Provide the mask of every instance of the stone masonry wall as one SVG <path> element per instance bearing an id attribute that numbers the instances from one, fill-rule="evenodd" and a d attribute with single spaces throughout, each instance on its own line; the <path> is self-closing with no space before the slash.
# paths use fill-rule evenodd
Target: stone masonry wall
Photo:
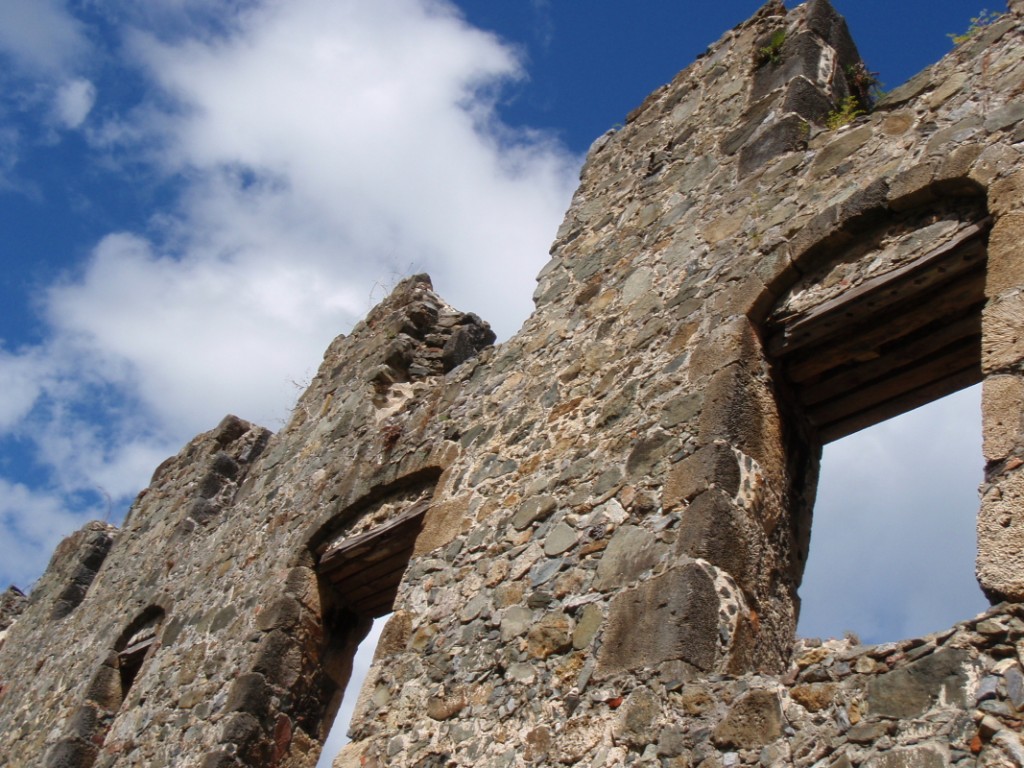
<path id="1" fill-rule="evenodd" d="M 230 416 L 159 467 L 119 532 L 93 525 L 63 544 L 42 581 L 0 637 L 0 761 L 12 766 L 313 766 L 369 615 L 350 608 L 373 580 L 394 569 L 381 531 L 416 525 L 408 563 L 338 766 L 871 766 L 1023 765 L 1024 517 L 1024 161 L 1024 3 L 1014 0 L 1006 14 L 848 126 L 828 131 L 826 116 L 856 89 L 860 58 L 841 17 L 823 0 L 787 9 L 774 1 L 725 36 L 594 145 L 535 292 L 536 311 L 514 338 L 496 347 L 486 322 L 446 305 L 423 274 L 408 278 L 349 335 L 336 339 L 287 426 L 275 435 Z M 771 329 L 909 265 L 969 232 L 982 239 L 985 261 L 977 343 L 966 351 L 971 375 L 984 379 L 985 482 L 979 514 L 978 580 L 996 605 L 990 614 L 934 636 L 876 647 L 794 640 L 822 435 L 793 397 L 768 335 Z M 327 572 L 324 552 L 354 552 L 342 571 Z"/>

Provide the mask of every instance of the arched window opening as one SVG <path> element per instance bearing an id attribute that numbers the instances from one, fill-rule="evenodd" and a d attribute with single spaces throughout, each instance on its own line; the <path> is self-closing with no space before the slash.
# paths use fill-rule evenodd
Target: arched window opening
<path id="1" fill-rule="evenodd" d="M 976 488 L 981 477 L 980 405 L 982 312 L 984 306 L 989 219 L 978 191 L 963 186 L 953 195 L 934 198 L 914 210 L 874 212 L 859 229 L 848 229 L 813 248 L 798 266 L 800 274 L 767 317 L 763 328 L 778 399 L 790 425 L 787 442 L 791 456 L 822 454 L 820 484 L 816 461 L 792 476 L 795 520 L 797 572 L 808 563 L 808 543 L 814 543 L 813 566 L 803 574 L 800 634 L 836 636 L 850 629 L 867 641 L 892 640 L 965 618 L 984 606 L 979 588 L 964 589 L 966 577 L 948 587 L 958 598 L 943 600 L 945 611 L 930 610 L 939 584 L 922 584 L 929 562 L 948 556 L 944 576 L 956 560 L 968 574 L 975 549 L 974 519 L 980 506 Z M 958 489 L 937 496 L 939 474 Z M 852 620 L 858 608 L 868 618 Z M 864 495 L 871 490 L 881 491 L 881 498 Z M 952 462 L 959 471 L 941 469 Z M 907 557 L 917 547 L 919 558 Z"/>
<path id="2" fill-rule="evenodd" d="M 119 641 L 116 647 L 118 671 L 121 685 L 121 704 L 125 701 L 156 641 L 158 631 L 164 616 L 163 610 L 156 609 L 140 617 Z"/>
<path id="3" fill-rule="evenodd" d="M 975 579 L 975 519 L 978 508 L 978 486 L 982 478 L 980 389 L 975 386 L 824 446 L 807 566 L 801 590 L 800 637 L 838 637 L 850 632 L 866 643 L 886 642 L 938 631 L 985 609 L 988 605 Z"/>
<path id="4" fill-rule="evenodd" d="M 341 514 L 313 538 L 311 546 L 320 594 L 322 633 L 319 664 L 322 671 L 319 694 L 320 714 L 311 726 L 321 742 L 326 742 L 332 730 L 336 733 L 328 749 L 323 750 L 320 765 L 330 765 L 331 751 L 340 748 L 338 734 L 346 734 L 357 697 L 384 624 L 382 618 L 391 613 L 404 574 L 414 553 L 440 471 L 432 468 L 375 492 Z"/>

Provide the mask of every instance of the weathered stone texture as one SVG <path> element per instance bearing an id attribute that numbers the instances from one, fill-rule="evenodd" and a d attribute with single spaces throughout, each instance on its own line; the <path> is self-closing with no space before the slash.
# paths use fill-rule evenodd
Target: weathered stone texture
<path id="1" fill-rule="evenodd" d="M 159 467 L 120 531 L 95 523 L 64 543 L 27 603 L 11 592 L 0 603 L 0 753 L 12 765 L 313 766 L 371 617 L 395 610 L 364 686 L 339 766 L 384 766 L 905 766 L 1022 764 L 1024 614 L 1016 602 L 929 638 L 874 647 L 793 640 L 821 443 L 933 397 L 984 378 L 985 481 L 979 520 L 978 579 L 992 600 L 1024 601 L 1021 372 L 1024 332 L 1019 256 L 1024 6 L 1016 0 L 1008 13 L 845 128 L 826 131 L 823 118 L 854 88 L 859 57 L 842 19 L 822 0 L 789 10 L 771 1 L 594 143 L 535 293 L 536 310 L 514 338 L 496 347 L 486 322 L 446 305 L 425 275 L 412 276 L 325 353 L 321 368 L 279 434 L 229 417 Z M 871 367 L 895 328 L 908 338 L 907 359 L 878 372 Z M 800 353 L 816 333 L 826 340 L 815 354 Z"/>

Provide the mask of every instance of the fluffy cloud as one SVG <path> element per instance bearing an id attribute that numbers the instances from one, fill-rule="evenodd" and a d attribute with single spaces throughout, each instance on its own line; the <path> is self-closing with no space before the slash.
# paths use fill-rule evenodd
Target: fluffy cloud
<path id="1" fill-rule="evenodd" d="M 495 99 L 505 83 L 524 76 L 514 51 L 493 36 L 469 27 L 448 5 L 434 0 L 384 0 L 378 3 L 297 0 L 287 3 L 214 5 L 234 12 L 212 26 L 146 27 L 154 16 L 120 10 L 126 63 L 150 83 L 144 102 L 89 116 L 87 136 L 102 156 L 172 181 L 177 192 L 173 206 L 155 213 L 145 231 L 111 233 L 97 243 L 84 263 L 46 291 L 41 303 L 50 336 L 41 345 L 0 355 L 0 378 L 13 392 L 0 411 L 0 432 L 29 442 L 41 479 L 38 493 L 72 511 L 49 520 L 64 534 L 97 511 L 80 500 L 110 494 L 121 508 L 163 457 L 229 412 L 277 428 L 297 394 L 296 384 L 312 375 L 327 344 L 366 312 L 388 284 L 413 271 L 430 271 L 439 291 L 458 307 L 484 315 L 505 338 L 527 317 L 534 282 L 572 190 L 579 161 L 545 135 L 503 125 L 495 114 Z M 96 95 L 90 81 L 77 78 L 61 92 L 59 114 L 66 127 L 82 126 Z M 0 577 L 24 580 L 27 561 L 0 567 Z M 162 3 L 160 19 L 181 10 L 176 3 Z"/>
<path id="2" fill-rule="evenodd" d="M 0 52 L 5 53 L 11 58 L 17 67 L 37 73 L 52 73 L 62 71 L 86 53 L 89 47 L 83 25 L 70 14 L 61 0 L 5 0 L 3 8 L 3 22 L 0 26 Z"/>
<path id="3" fill-rule="evenodd" d="M 331 271 L 344 261 L 350 279 L 382 279 L 390 272 L 429 268 L 446 296 L 457 303 L 483 305 L 503 336 L 511 334 L 528 312 L 532 283 L 571 191 L 576 161 L 539 135 L 515 131 L 495 120 L 492 99 L 502 82 L 522 75 L 513 53 L 489 35 L 468 27 L 442 4 L 394 0 L 372 4 L 308 1 L 268 6 L 247 15 L 240 35 L 221 40 L 162 43 L 147 35 L 136 36 L 134 48 L 177 109 L 155 112 L 150 133 L 165 132 L 162 159 L 170 169 L 204 173 L 205 185 L 194 188 L 189 219 L 217 249 L 249 248 L 271 256 L 277 244 L 292 246 L 279 224 L 299 233 L 316 229 L 315 242 L 300 242 L 303 252 L 286 255 Z M 261 238 L 224 242 L 253 227 Z"/>
<path id="4" fill-rule="evenodd" d="M 75 129 L 81 126 L 92 109 L 96 98 L 96 88 L 90 81 L 80 78 L 75 78 L 65 83 L 58 88 L 55 99 L 55 116 L 62 126 L 69 129 Z"/>

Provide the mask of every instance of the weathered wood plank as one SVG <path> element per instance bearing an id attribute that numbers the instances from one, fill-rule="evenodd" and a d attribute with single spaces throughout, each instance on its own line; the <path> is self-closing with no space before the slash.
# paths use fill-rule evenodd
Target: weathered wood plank
<path id="1" fill-rule="evenodd" d="M 351 555 L 357 555 L 375 547 L 388 532 L 422 516 L 429 507 L 429 500 L 424 500 L 412 506 L 391 520 L 377 527 L 352 537 L 338 541 L 330 545 L 321 557 L 319 564 L 321 571 L 335 567 L 337 561 L 351 559 Z"/>
<path id="2" fill-rule="evenodd" d="M 396 556 L 404 556 L 408 559 L 419 531 L 419 524 L 391 530 L 382 539 L 372 553 L 372 557 L 368 556 L 359 556 L 358 552 L 353 554 L 352 558 L 336 559 L 326 567 L 320 568 L 320 573 L 327 576 L 334 582 L 342 581 L 352 575 L 376 566 L 382 562 L 389 561 Z"/>
<path id="3" fill-rule="evenodd" d="M 941 354 L 950 346 L 971 338 L 978 349 L 976 356 L 980 355 L 981 329 L 980 313 L 972 312 L 926 335 L 897 340 L 886 348 L 877 359 L 844 366 L 825 372 L 811 383 L 805 384 L 799 388 L 801 401 L 807 406 L 813 406 L 857 388 L 866 386 L 892 375 L 897 370 L 923 363 L 936 355 Z"/>
<path id="4" fill-rule="evenodd" d="M 991 223 L 991 218 L 967 227 L 945 244 L 908 264 L 872 279 L 800 314 L 791 316 L 779 323 L 779 332 L 771 336 L 768 343 L 768 351 L 775 356 L 784 355 L 834 335 L 845 333 L 844 327 L 860 321 L 967 272 L 983 267 L 986 254 L 983 238 Z"/>
<path id="5" fill-rule="evenodd" d="M 354 568 L 342 575 L 340 571 L 326 572 L 326 577 L 333 583 L 346 589 L 357 587 L 369 581 L 381 578 L 385 578 L 397 570 L 404 571 L 412 554 L 414 540 L 410 540 L 407 546 L 394 552 L 390 557 L 382 561 L 363 567 L 360 560 L 353 563 Z"/>
<path id="6" fill-rule="evenodd" d="M 879 316 L 872 324 L 847 330 L 845 338 L 834 340 L 824 345 L 804 348 L 797 353 L 782 358 L 785 374 L 790 381 L 800 384 L 852 361 L 868 361 L 880 357 L 879 349 L 886 344 L 918 332 L 930 326 L 938 328 L 948 319 L 979 311 L 984 301 L 984 272 L 972 272 L 938 291 L 919 297 L 915 303 L 900 307 L 894 312 Z"/>
<path id="7" fill-rule="evenodd" d="M 860 411 L 848 418 L 824 425 L 817 430 L 822 444 L 834 441 L 894 417 L 978 383 L 982 380 L 980 368 L 972 367 L 956 373 L 894 399 L 865 410 Z"/>
<path id="8" fill-rule="evenodd" d="M 926 364 L 916 366 L 870 386 L 857 389 L 842 397 L 828 401 L 807 410 L 807 417 L 812 424 L 819 428 L 830 423 L 847 419 L 858 412 L 875 408 L 881 403 L 900 398 L 914 391 L 967 369 L 975 370 L 980 381 L 980 364 L 975 345 L 969 342 L 956 345 L 944 354 L 937 356 Z"/>
<path id="9" fill-rule="evenodd" d="M 397 584 L 396 587 L 388 592 L 381 592 L 376 598 L 367 598 L 359 602 L 353 609 L 361 615 L 378 618 L 391 612 L 393 608 L 395 599 L 397 592 Z"/>

